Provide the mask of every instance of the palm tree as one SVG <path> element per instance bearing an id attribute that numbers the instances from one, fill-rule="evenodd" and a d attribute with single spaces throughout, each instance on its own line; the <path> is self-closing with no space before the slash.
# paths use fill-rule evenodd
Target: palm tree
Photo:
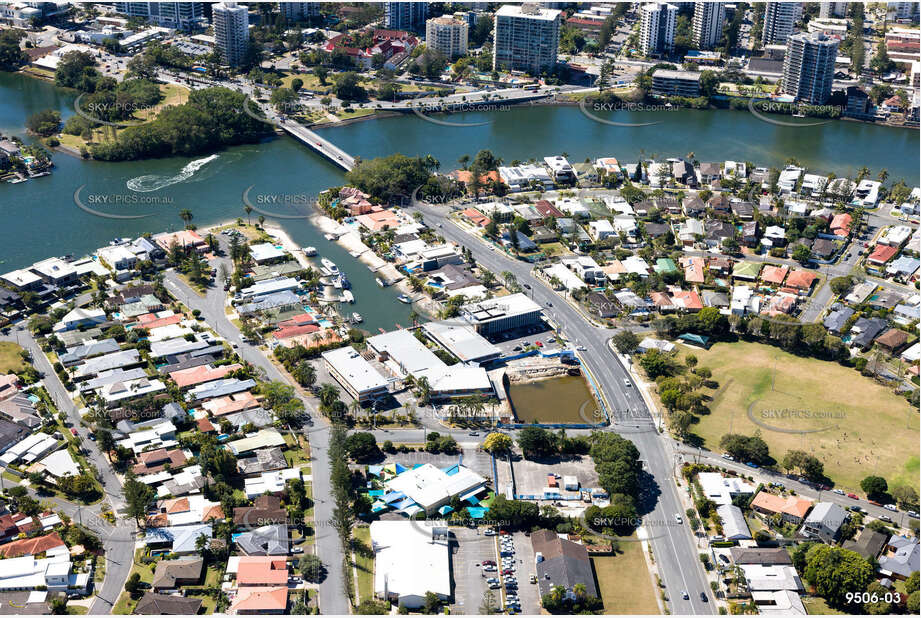
<path id="1" fill-rule="evenodd" d="M 419 316 L 419 315 L 415 309 L 411 310 L 409 314 L 409 318 L 411 322 L 413 327 L 415 327 L 417 323 Z"/>
<path id="2" fill-rule="evenodd" d="M 335 386 L 329 383 L 325 383 L 320 386 L 317 395 L 324 407 L 330 406 L 339 396 L 339 389 Z"/>
<path id="3" fill-rule="evenodd" d="M 187 230 L 191 221 L 194 217 L 193 213 L 187 209 L 183 209 L 178 213 L 181 220 L 186 224 Z"/>
<path id="4" fill-rule="evenodd" d="M 879 182 L 883 183 L 888 179 L 889 175 L 889 173 L 887 169 L 883 168 L 879 172 L 877 177 L 879 181 Z"/>
<path id="5" fill-rule="evenodd" d="M 419 401 L 424 405 L 430 404 L 431 394 L 431 386 L 427 377 L 422 376 L 416 379 L 416 383 L 419 393 Z"/>
<path id="6" fill-rule="evenodd" d="M 468 165 L 470 161 L 470 156 L 465 154 L 466 155 L 462 155 L 458 160 L 458 164 L 459 163 L 462 169 L 466 170 Z"/>
<path id="7" fill-rule="evenodd" d="M 857 181 L 858 183 L 865 178 L 870 175 L 870 171 L 865 165 L 859 169 L 857 176 Z"/>
<path id="8" fill-rule="evenodd" d="M 258 222 L 260 227 L 262 227 L 264 223 L 265 219 L 266 218 L 262 215 L 261 214 L 258 218 Z"/>
<path id="9" fill-rule="evenodd" d="M 253 211 L 253 207 L 248 204 L 244 206 L 244 210 L 247 215 L 247 224 L 250 225 L 251 221 L 249 216 L 252 211 Z"/>

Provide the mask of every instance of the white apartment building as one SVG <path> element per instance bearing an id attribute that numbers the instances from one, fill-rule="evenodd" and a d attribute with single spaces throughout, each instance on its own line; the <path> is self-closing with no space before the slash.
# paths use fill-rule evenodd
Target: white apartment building
<path id="1" fill-rule="evenodd" d="M 671 4 L 663 3 L 651 3 L 643 6 L 641 10 L 641 25 L 639 46 L 643 55 L 648 56 L 659 53 L 666 54 L 674 51 L 674 42 L 677 12 L 677 7 Z"/>
<path id="2" fill-rule="evenodd" d="M 115 2 L 114 7 L 116 12 L 132 17 L 141 17 L 159 26 L 168 28 L 188 30 L 195 26 L 203 17 L 203 2 Z"/>
<path id="3" fill-rule="evenodd" d="M 785 44 L 789 36 L 793 34 L 795 25 L 802 15 L 802 4 L 797 2 L 766 2 L 762 35 L 762 44 L 766 46 L 773 44 Z"/>
<path id="4" fill-rule="evenodd" d="M 319 15 L 319 2 L 284 2 L 279 2 L 279 7 L 282 13 L 288 21 L 297 21 L 302 20 Z"/>
<path id="5" fill-rule="evenodd" d="M 222 2 L 213 6 L 213 22 L 216 45 L 225 62 L 231 66 L 235 66 L 241 63 L 247 51 L 249 35 L 248 24 L 248 7 L 232 2 Z"/>
<path id="6" fill-rule="evenodd" d="M 712 49 L 719 44 L 723 29 L 723 22 L 725 15 L 725 10 L 722 2 L 705 2 L 697 1 L 694 6 L 693 27 L 694 42 L 703 50 Z"/>
<path id="7" fill-rule="evenodd" d="M 553 69 L 557 62 L 561 11 L 542 7 L 536 4 L 527 3 L 520 5 L 504 5 L 495 14 L 493 70 L 516 70 L 523 71 L 536 75 Z"/>
<path id="8" fill-rule="evenodd" d="M 823 104 L 830 97 L 834 76 L 835 64 L 838 48 L 838 40 L 819 33 L 798 33 L 789 37 L 787 41 L 787 50 L 784 60 L 782 82 L 782 92 L 793 96 L 798 100 L 818 105 Z"/>
<path id="9" fill-rule="evenodd" d="M 426 47 L 438 51 L 447 58 L 461 57 L 467 53 L 468 37 L 468 26 L 467 22 L 453 17 L 443 16 L 427 20 L 426 25 Z"/>

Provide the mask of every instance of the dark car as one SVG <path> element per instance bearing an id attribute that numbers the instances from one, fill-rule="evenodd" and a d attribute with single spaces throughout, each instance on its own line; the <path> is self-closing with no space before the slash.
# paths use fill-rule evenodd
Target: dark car
<path id="1" fill-rule="evenodd" d="M 708 602 L 708 600 L 706 594 L 703 592 L 700 593 L 700 598 L 702 602 Z"/>

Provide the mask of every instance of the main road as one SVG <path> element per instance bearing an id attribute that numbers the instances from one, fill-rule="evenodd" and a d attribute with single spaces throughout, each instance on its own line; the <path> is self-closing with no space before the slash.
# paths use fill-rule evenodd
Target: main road
<path id="1" fill-rule="evenodd" d="M 545 314 L 572 343 L 585 349 L 579 356 L 603 394 L 615 431 L 634 442 L 645 463 L 645 470 L 651 478 L 647 478 L 648 499 L 644 520 L 650 533 L 649 541 L 667 593 L 672 614 L 715 614 L 716 610 L 708 582 L 699 559 L 699 549 L 689 527 L 677 524 L 676 517 L 685 511 L 677 491 L 675 481 L 676 456 L 668 439 L 659 435 L 655 427 L 655 421 L 640 392 L 633 386 L 628 372 L 607 345 L 612 331 L 592 325 L 576 310 L 534 277 L 529 264 L 514 259 L 482 240 L 472 236 L 453 223 L 444 207 L 432 207 L 414 200 L 413 207 L 424 215 L 426 223 L 446 238 L 470 249 L 479 266 L 495 273 L 512 272 L 520 283 L 528 282 L 530 296 L 545 308 Z M 682 592 L 687 592 L 690 599 L 682 599 Z M 701 600 L 701 593 L 705 595 L 706 601 Z"/>

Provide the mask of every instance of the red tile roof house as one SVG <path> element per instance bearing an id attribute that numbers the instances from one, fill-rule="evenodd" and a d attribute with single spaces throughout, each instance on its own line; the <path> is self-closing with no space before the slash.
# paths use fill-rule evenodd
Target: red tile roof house
<path id="1" fill-rule="evenodd" d="M 538 200 L 534 205 L 537 211 L 545 218 L 552 216 L 555 218 L 562 218 L 566 216 L 550 202 L 546 200 Z"/>
<path id="2" fill-rule="evenodd" d="M 21 533 L 28 533 L 34 528 L 35 524 L 33 518 L 21 513 L 12 514 L 7 513 L 0 516 L 0 539 L 8 539 L 16 536 Z"/>
<path id="3" fill-rule="evenodd" d="M 752 500 L 750 506 L 752 509 L 766 515 L 771 515 L 780 514 L 783 520 L 797 524 L 801 523 L 812 506 L 813 502 L 794 496 L 790 496 L 786 498 L 762 491 Z"/>
<path id="4" fill-rule="evenodd" d="M 800 292 L 807 292 L 810 290 L 817 279 L 817 275 L 806 270 L 799 269 L 795 269 L 788 274 L 785 286 Z"/>
<path id="5" fill-rule="evenodd" d="M 761 279 L 766 283 L 777 285 L 782 284 L 789 271 L 789 266 L 782 266 L 766 265 L 761 272 Z"/>
<path id="6" fill-rule="evenodd" d="M 877 244 L 873 252 L 867 257 L 867 261 L 873 264 L 880 265 L 886 264 L 888 262 L 899 252 L 899 247 Z"/>
<path id="7" fill-rule="evenodd" d="M 490 218 L 477 210 L 472 208 L 467 208 L 462 213 L 462 215 L 475 225 L 479 227 L 485 227 L 491 222 Z"/>
<path id="8" fill-rule="evenodd" d="M 206 252 L 209 248 L 207 242 L 197 232 L 190 230 L 182 230 L 172 233 L 162 233 L 153 237 L 154 242 L 168 253 L 174 243 L 182 247 L 190 246 L 200 253 Z"/>
<path id="9" fill-rule="evenodd" d="M 672 292 L 672 297 L 675 307 L 690 312 L 695 312 L 699 311 L 703 308 L 703 304 L 697 292 L 693 290 L 681 290 L 679 289 Z"/>
<path id="10" fill-rule="evenodd" d="M 37 557 L 52 549 L 64 546 L 67 547 L 56 531 L 52 533 L 38 537 L 17 540 L 0 546 L 0 555 L 4 558 L 13 558 L 28 555 Z"/>
<path id="11" fill-rule="evenodd" d="M 180 389 L 184 389 L 222 378 L 236 370 L 242 369 L 242 365 L 238 364 L 231 364 L 214 367 L 208 365 L 204 365 L 176 371 L 170 373 L 169 375 Z"/>
<path id="12" fill-rule="evenodd" d="M 400 226 L 401 221 L 398 215 L 390 209 L 386 209 L 357 216 L 356 221 L 370 231 L 380 231 L 388 229 L 395 229 Z"/>
<path id="13" fill-rule="evenodd" d="M 216 417 L 247 410 L 259 407 L 259 401 L 251 392 L 247 391 L 213 399 L 202 404 L 201 407 L 209 411 L 212 415 Z"/>
<path id="14" fill-rule="evenodd" d="M 286 584 L 285 586 L 263 587 L 244 587 L 239 589 L 228 610 L 229 614 L 243 615 L 262 614 L 286 614 L 288 595 L 288 589 Z"/>
<path id="15" fill-rule="evenodd" d="M 160 318 L 159 318 L 153 313 L 139 315 L 137 319 L 139 326 L 150 330 L 174 324 L 177 324 L 183 320 L 184 316 L 180 314 L 176 314 Z"/>
<path id="16" fill-rule="evenodd" d="M 852 218 L 851 215 L 845 213 L 841 213 L 835 215 L 832 219 L 829 227 L 832 234 L 839 237 L 845 238 L 849 235 L 852 222 Z"/>
<path id="17" fill-rule="evenodd" d="M 699 257 L 691 257 L 687 258 L 681 258 L 680 261 L 685 267 L 685 281 L 689 283 L 704 283 L 705 279 L 704 271 L 705 263 L 704 259 Z"/>
<path id="18" fill-rule="evenodd" d="M 241 556 L 239 562 L 236 581 L 238 587 L 247 586 L 270 586 L 287 585 L 289 575 L 286 558 L 282 557 L 262 556 Z"/>

